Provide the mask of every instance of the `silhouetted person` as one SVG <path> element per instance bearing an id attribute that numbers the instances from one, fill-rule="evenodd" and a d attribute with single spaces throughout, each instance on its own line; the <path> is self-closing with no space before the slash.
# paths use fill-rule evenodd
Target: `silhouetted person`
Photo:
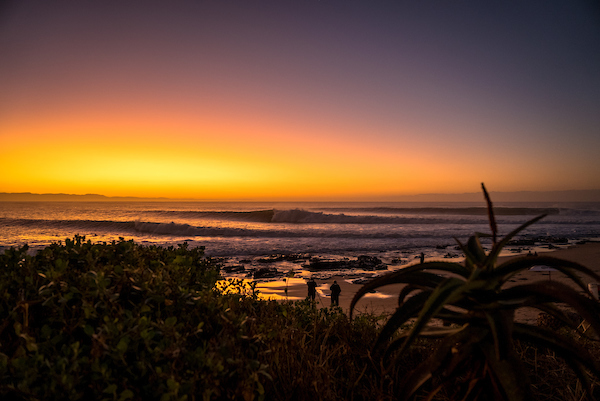
<path id="1" fill-rule="evenodd" d="M 334 281 L 330 288 L 331 292 L 331 305 L 334 306 L 334 305 L 339 306 L 339 296 L 341 292 L 341 288 L 340 287 L 337 283 L 337 281 Z"/>
<path id="2" fill-rule="evenodd" d="M 422 252 L 421 251 L 420 258 L 420 262 L 421 264 L 424 263 L 425 257 L 424 253 Z"/>
<path id="3" fill-rule="evenodd" d="M 309 299 L 313 301 L 315 300 L 316 293 L 316 289 L 317 285 L 313 278 L 311 277 L 309 281 L 307 282 L 308 288 L 308 294 L 307 299 Z"/>

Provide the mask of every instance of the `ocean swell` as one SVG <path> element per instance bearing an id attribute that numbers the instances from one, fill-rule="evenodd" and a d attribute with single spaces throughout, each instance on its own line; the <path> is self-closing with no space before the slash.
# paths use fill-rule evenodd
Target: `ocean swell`
<path id="1" fill-rule="evenodd" d="M 369 225 L 391 225 L 440 224 L 456 223 L 457 224 L 480 224 L 482 220 L 476 216 L 468 217 L 470 216 L 453 219 L 444 216 L 439 218 L 425 217 L 384 216 L 370 215 L 348 215 L 343 213 L 337 214 L 332 214 L 321 212 L 314 212 L 301 209 L 293 209 L 291 210 L 276 210 L 271 221 L 273 223 L 308 224 L 346 224 Z"/>
<path id="2" fill-rule="evenodd" d="M 238 211 L 194 211 L 162 210 L 151 210 L 143 213 L 152 216 L 167 217 L 171 218 L 221 220 L 233 221 L 267 223 L 271 222 L 275 211 L 273 210 Z"/>
<path id="3" fill-rule="evenodd" d="M 407 214 L 432 215 L 457 215 L 480 216 L 485 216 L 489 213 L 487 207 L 413 207 L 409 208 L 397 207 L 375 207 L 371 208 L 328 208 L 326 210 L 344 212 L 353 212 L 385 214 L 396 214 L 403 215 Z M 519 216 L 538 215 L 542 214 L 555 215 L 563 212 L 560 208 L 547 207 L 494 207 L 494 214 L 506 216 Z"/>
<path id="4" fill-rule="evenodd" d="M 158 235 L 200 237 L 244 237 L 267 238 L 378 238 L 382 239 L 391 238 L 415 238 L 437 236 L 431 233 L 407 232 L 390 232 L 386 230 L 379 230 L 372 232 L 329 230 L 325 229 L 319 230 L 302 230 L 270 229 L 266 230 L 224 227 L 197 227 L 186 224 L 168 223 L 158 223 L 137 221 L 135 224 L 135 230 L 140 233 Z"/>

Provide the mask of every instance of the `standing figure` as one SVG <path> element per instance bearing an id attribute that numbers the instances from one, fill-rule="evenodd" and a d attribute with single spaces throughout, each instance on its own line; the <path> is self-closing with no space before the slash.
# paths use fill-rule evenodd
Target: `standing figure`
<path id="1" fill-rule="evenodd" d="M 334 306 L 334 305 L 339 306 L 339 296 L 341 292 L 341 288 L 340 287 L 337 283 L 337 281 L 334 281 L 330 288 L 331 292 L 331 305 Z"/>
<path id="2" fill-rule="evenodd" d="M 314 301 L 315 299 L 316 293 L 316 289 L 317 285 L 313 278 L 311 277 L 309 281 L 307 282 L 308 288 L 308 294 L 307 299 Z"/>
<path id="3" fill-rule="evenodd" d="M 421 264 L 424 263 L 425 256 L 423 252 L 421 252 L 420 257 L 420 262 Z"/>

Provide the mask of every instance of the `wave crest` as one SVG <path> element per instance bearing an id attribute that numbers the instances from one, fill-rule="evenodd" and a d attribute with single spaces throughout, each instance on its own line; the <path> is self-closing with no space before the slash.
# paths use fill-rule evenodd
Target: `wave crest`
<path id="1" fill-rule="evenodd" d="M 292 209 L 290 210 L 276 210 L 271 221 L 271 222 L 276 223 L 307 224 L 396 224 L 431 224 L 448 223 L 448 219 L 433 219 L 429 217 L 411 217 L 389 216 L 362 215 L 330 214 L 322 212 L 314 212 L 301 209 Z M 472 221 L 463 219 L 462 224 L 477 223 L 480 221 L 474 220 Z"/>

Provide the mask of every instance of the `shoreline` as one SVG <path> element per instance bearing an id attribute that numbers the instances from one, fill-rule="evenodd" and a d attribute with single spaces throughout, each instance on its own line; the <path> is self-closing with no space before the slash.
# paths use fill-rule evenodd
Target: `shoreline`
<path id="1" fill-rule="evenodd" d="M 550 250 L 542 254 L 578 263 L 590 269 L 600 275 L 600 242 L 591 242 L 560 249 Z M 377 293 L 364 296 L 356 305 L 354 314 L 366 313 L 383 314 L 390 314 L 394 312 L 397 306 L 397 295 L 403 284 L 397 284 L 384 287 Z M 351 283 L 347 276 L 337 275 L 326 279 L 317 280 L 317 296 L 316 301 L 318 308 L 327 307 L 331 305 L 329 288 L 335 279 L 340 286 L 342 291 L 340 295 L 340 306 L 345 313 L 349 314 L 349 308 L 352 298 L 362 285 Z M 307 295 L 307 288 L 306 281 L 301 278 L 293 278 L 288 280 L 287 289 L 287 298 L 285 294 L 285 285 L 281 286 L 281 282 L 259 283 L 257 287 L 263 297 L 279 300 L 288 300 L 292 301 L 305 299 Z M 561 273 L 544 271 L 524 271 L 514 276 L 507 284 L 509 286 L 547 280 L 569 283 L 569 279 Z M 523 309 L 518 311 L 516 316 L 517 320 L 534 324 L 540 311 Z M 501 256 L 498 260 L 498 264 L 524 256 L 524 254 L 511 256 Z M 582 277 L 584 283 L 592 283 L 591 278 Z"/>

